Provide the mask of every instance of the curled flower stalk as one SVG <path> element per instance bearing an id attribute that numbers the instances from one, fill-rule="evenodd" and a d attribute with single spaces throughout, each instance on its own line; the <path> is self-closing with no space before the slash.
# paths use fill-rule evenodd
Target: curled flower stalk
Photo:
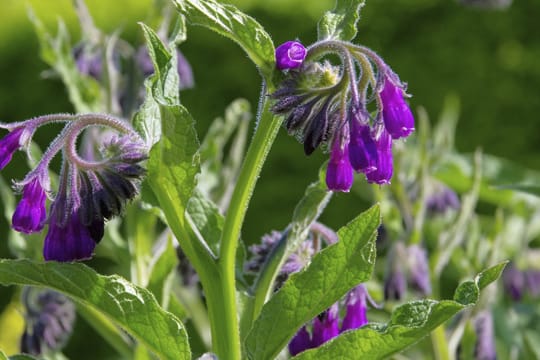
<path id="1" fill-rule="evenodd" d="M 390 182 L 393 172 L 392 144 L 394 140 L 407 137 L 414 131 L 414 118 L 410 109 L 406 102 L 406 86 L 384 61 L 370 49 L 339 40 L 324 40 L 311 45 L 302 53 L 298 42 L 288 41 L 276 49 L 276 59 L 278 69 L 287 71 L 286 76 L 276 91 L 269 96 L 276 100 L 271 110 L 276 114 L 284 116 L 284 124 L 289 133 L 303 143 L 306 155 L 310 155 L 319 147 L 330 153 L 326 180 L 329 190 L 348 192 L 352 185 L 354 171 L 364 174 L 368 182 L 378 184 L 386 184 Z M 337 56 L 341 64 L 335 65 L 327 59 L 331 56 Z"/>
<path id="2" fill-rule="evenodd" d="M 44 116 L 13 124 L 0 124 L 0 126 L 12 131 L 0 143 L 11 151 L 4 159 L 10 159 L 14 151 L 27 147 L 36 129 L 40 126 L 54 122 L 65 122 L 65 127 L 51 143 L 34 169 L 29 172 L 23 180 L 15 183 L 15 188 L 22 191 L 22 198 L 13 215 L 12 226 L 15 230 L 25 233 L 39 232 L 48 224 L 47 232 L 44 243 L 43 255 L 45 260 L 70 261 L 87 259 L 92 256 L 95 246 L 103 238 L 105 221 L 120 214 L 128 201 L 132 199 L 138 194 L 140 182 L 145 174 L 142 162 L 147 159 L 148 151 L 146 144 L 127 122 L 104 114 L 91 114 L 79 115 L 60 114 Z M 101 144 L 100 157 L 81 158 L 77 150 L 77 140 L 86 129 L 93 126 L 105 127 L 113 130 L 117 133 Z M 52 159 L 60 152 L 63 159 L 56 193 L 50 189 L 49 166 Z M 46 202 L 47 194 L 51 201 L 48 217 L 46 210 Z M 96 137 L 85 140 L 96 142 Z"/>

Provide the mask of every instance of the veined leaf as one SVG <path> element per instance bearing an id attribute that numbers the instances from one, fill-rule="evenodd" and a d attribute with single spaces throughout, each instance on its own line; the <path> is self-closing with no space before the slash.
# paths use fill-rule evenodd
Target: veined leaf
<path id="1" fill-rule="evenodd" d="M 316 255 L 306 269 L 291 276 L 283 286 L 263 307 L 260 315 L 256 320 L 252 329 L 246 338 L 246 347 L 249 358 L 256 359 L 274 359 L 301 326 L 319 314 L 345 295 L 347 291 L 362 282 L 368 280 L 373 270 L 375 259 L 375 246 L 376 230 L 380 223 L 379 206 L 375 206 L 360 215 L 347 225 L 338 231 L 339 241 Z"/>
<path id="2" fill-rule="evenodd" d="M 347 41 L 351 41 L 356 35 L 357 31 L 356 26 L 360 16 L 360 9 L 365 5 L 365 0 L 337 0 L 334 9 L 325 13 L 318 24 L 318 39 L 320 40 L 333 39 Z"/>
<path id="3" fill-rule="evenodd" d="M 183 325 L 177 318 L 163 310 L 157 303 L 153 295 L 145 289 L 136 286 L 119 276 L 104 276 L 100 275 L 90 268 L 80 263 L 60 263 L 52 262 L 42 263 L 25 260 L 14 260 L 2 259 L 0 263 L 0 283 L 6 285 L 28 285 L 48 287 L 64 293 L 78 301 L 91 307 L 107 316 L 163 359 L 190 359 L 190 352 L 187 335 Z"/>
<path id="4" fill-rule="evenodd" d="M 174 4 L 191 24 L 204 26 L 236 42 L 242 47 L 249 57 L 260 70 L 262 74 L 265 78 L 269 78 L 274 69 L 274 47 L 271 38 L 261 25 L 253 18 L 245 14 L 232 5 L 227 4 L 223 4 L 213 0 L 173 0 Z"/>
<path id="5" fill-rule="evenodd" d="M 409 302 L 396 308 L 392 314 L 390 321 L 386 324 L 370 324 L 360 329 L 346 332 L 318 348 L 306 351 L 298 355 L 293 359 L 304 360 L 314 359 L 321 360 L 341 358 L 362 359 L 385 359 L 394 354 L 417 342 L 458 312 L 470 306 L 475 305 L 478 300 L 480 290 L 499 277 L 507 262 L 503 262 L 492 267 L 479 274 L 474 281 L 468 281 L 461 284 L 457 289 L 453 300 L 447 300 L 437 301 L 428 299 Z"/>

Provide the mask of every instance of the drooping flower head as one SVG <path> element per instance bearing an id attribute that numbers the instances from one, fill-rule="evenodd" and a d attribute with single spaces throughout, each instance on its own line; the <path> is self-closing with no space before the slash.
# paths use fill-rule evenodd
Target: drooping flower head
<path id="1" fill-rule="evenodd" d="M 16 183 L 16 187 L 22 190 L 22 198 L 13 215 L 12 225 L 15 230 L 26 233 L 39 232 L 48 224 L 43 253 L 45 260 L 70 261 L 86 259 L 90 258 L 96 245 L 104 235 L 104 225 L 105 221 L 121 213 L 126 203 L 138 194 L 139 186 L 145 171 L 141 163 L 147 158 L 148 151 L 147 146 L 140 136 L 124 121 L 107 115 L 95 114 L 79 115 L 60 114 L 40 117 L 13 124 L 0 124 L 4 128 L 13 129 L 11 133 L 16 135 L 18 144 L 27 144 L 31 136 L 25 138 L 22 134 L 33 134 L 33 130 L 45 124 L 56 122 L 66 122 L 64 129 L 50 145 L 37 165 L 22 181 Z M 89 126 L 109 127 L 119 134 L 111 137 L 101 147 L 101 158 L 80 158 L 77 149 L 77 138 Z M 48 176 L 50 162 L 58 153 L 62 153 L 63 157 L 58 189 L 54 195 L 50 188 L 50 182 Z M 45 210 L 47 193 L 52 199 L 48 218 Z M 8 139 L 7 143 L 15 143 L 15 139 Z M 10 149 L 17 148 L 13 144 Z M 93 141 L 99 140 L 94 137 Z"/>
<path id="2" fill-rule="evenodd" d="M 59 293 L 51 290 L 39 290 L 28 287 L 23 288 L 22 302 L 25 308 L 25 313 L 26 327 L 21 340 L 21 352 L 37 356 L 60 350 L 65 344 L 72 333 L 76 315 L 74 305 L 71 300 Z"/>
<path id="3" fill-rule="evenodd" d="M 327 175 L 328 190 L 348 192 L 352 184 L 350 169 L 364 173 L 368 182 L 381 185 L 389 183 L 393 173 L 392 140 L 409 136 L 414 130 L 414 119 L 412 113 L 404 99 L 408 96 L 405 92 L 406 86 L 382 59 L 368 48 L 337 40 L 322 40 L 308 47 L 305 53 L 297 42 L 287 42 L 276 49 L 276 61 L 278 69 L 287 70 L 286 76 L 277 90 L 269 95 L 276 100 L 271 110 L 278 115 L 283 115 L 285 119 L 284 124 L 289 133 L 303 143 L 306 155 L 310 155 L 320 145 L 324 151 L 330 152 Z M 339 58 L 342 66 L 336 66 L 326 58 L 332 56 Z"/>

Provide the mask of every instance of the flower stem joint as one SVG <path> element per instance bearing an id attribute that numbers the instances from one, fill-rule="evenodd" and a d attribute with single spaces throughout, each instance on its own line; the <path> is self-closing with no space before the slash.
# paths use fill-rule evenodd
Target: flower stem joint
<path id="1" fill-rule="evenodd" d="M 276 100 L 271 110 L 277 115 L 284 115 L 287 131 L 304 144 L 304 152 L 309 155 L 319 146 L 330 153 L 326 179 L 329 190 L 348 192 L 352 186 L 354 172 L 363 173 L 369 183 L 384 184 L 389 183 L 393 174 L 392 144 L 394 140 L 407 137 L 414 131 L 414 118 L 410 109 L 405 100 L 407 87 L 382 59 L 373 51 L 365 47 L 338 40 L 323 40 L 305 48 L 297 41 L 288 41 L 276 48 L 276 65 L 279 70 L 287 70 L 285 78 L 275 92 L 269 95 Z M 333 65 L 326 57 L 337 56 L 341 62 L 340 66 Z"/>
<path id="2" fill-rule="evenodd" d="M 29 234 L 41 231 L 48 224 L 43 253 L 45 260 L 70 261 L 86 259 L 90 258 L 96 245 L 104 235 L 104 225 L 105 221 L 121 213 L 126 203 L 138 194 L 140 183 L 146 171 L 141 164 L 148 157 L 148 149 L 142 138 L 125 121 L 103 114 L 70 115 L 64 114 L 44 116 L 12 124 L 0 124 L 1 127 L 11 131 L 0 142 L 1 153 L 0 164 L 4 167 L 11 159 L 14 152 L 19 149 L 27 148 L 34 132 L 40 126 L 55 122 L 64 122 L 65 126 L 61 132 L 49 146 L 34 169 L 30 171 L 22 181 L 15 183 L 15 188 L 22 191 L 22 198 L 17 206 L 12 219 L 12 227 L 17 231 Z M 60 172 L 58 189 L 54 195 L 50 188 L 49 164 L 58 153 L 62 153 L 63 160 Z M 81 158 L 77 151 L 77 140 L 81 133 L 84 138 L 81 142 L 88 145 L 85 158 Z M 110 128 L 100 133 L 83 131 L 92 126 Z M 110 139 L 102 143 L 98 153 L 96 144 L 99 137 Z M 51 200 L 48 218 L 46 210 L 46 199 L 48 195 Z M 117 133 L 112 135 L 110 129 Z"/>

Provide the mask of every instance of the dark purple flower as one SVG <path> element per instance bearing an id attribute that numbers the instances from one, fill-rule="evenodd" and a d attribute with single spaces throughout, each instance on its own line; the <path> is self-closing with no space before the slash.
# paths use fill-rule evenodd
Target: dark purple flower
<path id="1" fill-rule="evenodd" d="M 525 290 L 526 284 L 525 276 L 523 272 L 516 267 L 514 263 L 510 263 L 505 269 L 503 273 L 503 284 L 506 291 L 514 301 L 518 301 L 522 299 Z"/>
<path id="2" fill-rule="evenodd" d="M 349 158 L 348 144 L 342 146 L 338 138 L 335 140 L 330 155 L 330 159 L 328 163 L 326 177 L 326 183 L 330 191 L 337 191 L 348 192 L 352 185 L 354 178 L 354 173 Z"/>
<path id="3" fill-rule="evenodd" d="M 348 330 L 360 328 L 368 323 L 367 314 L 367 305 L 368 295 L 365 286 L 361 284 L 350 291 L 348 294 L 345 302 L 346 306 L 346 313 L 343 319 L 341 327 L 341 332 Z"/>
<path id="4" fill-rule="evenodd" d="M 408 248 L 409 272 L 409 282 L 412 287 L 417 290 L 423 295 L 427 295 L 431 294 L 431 287 L 429 265 L 427 255 L 425 249 L 417 245 L 413 245 Z"/>
<path id="5" fill-rule="evenodd" d="M 11 160 L 13 155 L 21 146 L 20 142 L 23 134 L 24 128 L 20 127 L 13 130 L 0 140 L 0 170 L 4 168 Z"/>
<path id="6" fill-rule="evenodd" d="M 46 207 L 45 209 L 46 196 L 45 191 L 42 189 L 38 176 L 24 186 L 22 198 L 14 212 L 12 219 L 12 227 L 17 231 L 29 234 L 29 233 L 38 232 L 43 229 L 46 218 Z"/>
<path id="7" fill-rule="evenodd" d="M 339 304 L 335 303 L 328 309 L 322 313 L 313 320 L 312 343 L 312 347 L 318 347 L 324 343 L 339 335 L 339 316 L 338 305 Z"/>
<path id="8" fill-rule="evenodd" d="M 361 125 L 355 121 L 351 121 L 350 132 L 349 155 L 350 163 L 355 171 L 365 173 L 365 174 L 377 170 L 377 147 L 374 139 L 371 133 L 371 128 L 367 125 Z"/>
<path id="9" fill-rule="evenodd" d="M 497 358 L 495 343 L 493 320 L 491 312 L 487 310 L 484 310 L 477 315 L 474 322 L 475 329 L 477 337 L 477 341 L 475 349 L 475 359 L 480 360 L 496 360 Z"/>
<path id="10" fill-rule="evenodd" d="M 307 330 L 304 325 L 296 334 L 288 344 L 288 348 L 292 357 L 306 350 L 310 349 L 314 347 L 311 341 L 311 337 Z"/>
<path id="11" fill-rule="evenodd" d="M 414 118 L 410 109 L 403 98 L 404 91 L 401 87 L 397 86 L 387 77 L 384 82 L 384 86 L 380 94 L 383 108 L 382 113 L 384 124 L 386 129 L 394 139 L 396 139 L 409 136 L 414 130 Z"/>
<path id="12" fill-rule="evenodd" d="M 384 283 L 384 298 L 387 300 L 393 299 L 394 300 L 400 300 L 404 297 L 407 287 L 407 283 L 405 275 L 401 269 L 392 269 L 386 276 Z"/>
<path id="13" fill-rule="evenodd" d="M 432 214 L 444 214 L 448 210 L 452 209 L 457 210 L 461 207 L 460 201 L 458 196 L 452 189 L 445 185 L 441 183 L 435 183 L 433 192 L 427 199 L 426 203 L 427 211 Z"/>
<path id="14" fill-rule="evenodd" d="M 83 225 L 78 211 L 75 211 L 68 216 L 66 226 L 61 226 L 56 222 L 52 216 L 49 224 L 49 228 L 45 238 L 43 254 L 45 260 L 65 262 L 88 259 L 92 257 L 93 251 L 97 243 L 103 235 L 104 229 L 104 221 L 101 219 L 96 219 L 93 224 L 87 225 Z M 53 203 L 51 214 L 55 211 Z"/>
<path id="15" fill-rule="evenodd" d="M 92 49 L 84 44 L 80 44 L 74 48 L 73 52 L 73 56 L 75 60 L 76 65 L 79 72 L 84 75 L 89 76 L 97 80 L 100 80 L 103 72 L 103 57 L 102 53 L 100 49 Z"/>
<path id="16" fill-rule="evenodd" d="M 540 271 L 535 269 L 530 269 L 524 272 L 526 285 L 529 292 L 532 297 L 537 297 L 540 293 Z"/>
<path id="17" fill-rule="evenodd" d="M 276 66 L 279 70 L 292 69 L 297 68 L 301 66 L 306 56 L 307 51 L 305 47 L 300 43 L 296 41 L 287 41 L 276 48 L 275 53 Z"/>
<path id="18" fill-rule="evenodd" d="M 377 162 L 376 169 L 365 174 L 367 181 L 371 183 L 375 183 L 381 185 L 390 183 L 391 178 L 393 174 L 393 166 L 392 143 L 392 138 L 388 132 L 383 129 L 379 135 L 376 141 L 377 149 Z"/>
<path id="19" fill-rule="evenodd" d="M 65 344 L 73 330 L 75 318 L 75 308 L 73 303 L 67 298 L 61 294 L 50 290 L 41 291 L 37 293 L 36 289 L 28 288 L 24 288 L 23 295 L 23 303 L 26 309 L 26 328 L 21 340 L 21 351 L 27 353 L 38 356 L 48 351 L 55 351 L 61 349 Z"/>

